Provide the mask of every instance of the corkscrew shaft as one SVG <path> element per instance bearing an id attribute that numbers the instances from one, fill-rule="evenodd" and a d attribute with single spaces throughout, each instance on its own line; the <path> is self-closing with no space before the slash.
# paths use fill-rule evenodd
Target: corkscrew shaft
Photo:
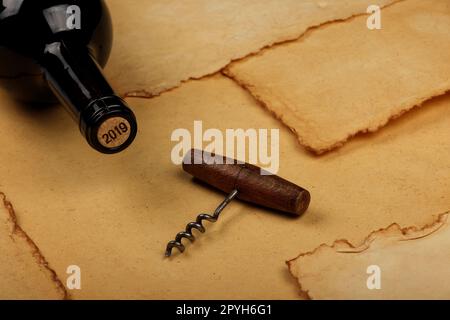
<path id="1" fill-rule="evenodd" d="M 165 256 L 170 258 L 173 248 L 177 248 L 181 252 L 185 252 L 185 247 L 181 241 L 184 238 L 188 239 L 192 242 L 195 242 L 195 237 L 192 233 L 192 229 L 196 229 L 203 233 L 205 232 L 205 228 L 202 221 L 206 220 L 213 223 L 217 221 L 221 213 L 232 200 L 237 196 L 239 192 L 235 188 L 224 200 L 216 209 L 212 215 L 206 214 L 203 213 L 197 216 L 196 222 L 191 222 L 186 226 L 186 230 L 181 232 L 176 235 L 175 240 L 170 241 L 167 245 Z"/>

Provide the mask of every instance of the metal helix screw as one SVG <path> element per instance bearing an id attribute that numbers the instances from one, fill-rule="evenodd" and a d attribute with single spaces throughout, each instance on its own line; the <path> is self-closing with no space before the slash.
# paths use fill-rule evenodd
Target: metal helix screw
<path id="1" fill-rule="evenodd" d="M 165 256 L 170 257 L 172 253 L 172 248 L 177 248 L 181 253 L 185 251 L 185 247 L 182 243 L 182 239 L 185 238 L 193 242 L 195 241 L 195 237 L 192 233 L 192 229 L 196 229 L 202 233 L 206 232 L 203 223 L 204 220 L 215 223 L 217 221 L 221 213 L 224 209 L 238 194 L 238 190 L 234 189 L 216 209 L 212 215 L 203 213 L 197 216 L 196 222 L 191 222 L 187 224 L 185 231 L 180 232 L 176 235 L 175 240 L 168 242 L 166 249 Z"/>

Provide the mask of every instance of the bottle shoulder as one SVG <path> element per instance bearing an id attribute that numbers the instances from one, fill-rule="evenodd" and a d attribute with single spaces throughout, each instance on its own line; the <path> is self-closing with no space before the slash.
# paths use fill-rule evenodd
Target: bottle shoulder
<path id="1" fill-rule="evenodd" d="M 45 52 L 46 47 L 56 42 L 63 42 L 67 43 L 76 50 L 88 50 L 100 66 L 104 67 L 109 57 L 112 45 L 112 26 L 110 14 L 103 0 L 73 0 L 69 1 L 57 0 L 9 0 L 0 2 L 0 85 L 14 96 L 26 101 L 56 101 L 48 86 L 40 62 Z"/>
<path id="2" fill-rule="evenodd" d="M 93 52 L 101 65 L 110 53 L 112 40 L 112 27 L 110 14 L 103 0 L 76 0 L 72 1 L 56 0 L 11 0 L 3 2 L 3 6 L 0 10 L 0 46 L 8 47 L 23 54 L 35 57 L 44 52 L 45 46 L 51 43 L 61 41 L 73 43 L 77 46 L 87 46 Z"/>

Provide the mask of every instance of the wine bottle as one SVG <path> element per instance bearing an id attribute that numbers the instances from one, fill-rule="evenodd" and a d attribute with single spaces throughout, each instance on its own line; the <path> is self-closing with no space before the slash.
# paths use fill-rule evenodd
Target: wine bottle
<path id="1" fill-rule="evenodd" d="M 66 108 L 78 124 L 81 132 L 92 147 L 100 152 L 108 154 L 120 152 L 130 145 L 136 136 L 137 130 L 136 118 L 131 110 L 121 98 L 117 96 L 103 75 L 101 70 L 107 62 L 112 47 L 112 25 L 110 15 L 104 1 L 98 0 L 0 0 L 0 84 L 16 98 L 25 102 L 50 103 L 59 100 Z"/>

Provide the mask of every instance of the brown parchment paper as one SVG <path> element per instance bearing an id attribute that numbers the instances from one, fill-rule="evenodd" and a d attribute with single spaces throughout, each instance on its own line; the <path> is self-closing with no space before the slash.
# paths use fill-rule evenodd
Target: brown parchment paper
<path id="1" fill-rule="evenodd" d="M 67 297 L 64 287 L 53 271 L 34 243 L 17 223 L 17 218 L 13 207 L 4 194 L 0 192 L 0 299 L 4 300 L 13 299 L 63 299 Z"/>
<path id="2" fill-rule="evenodd" d="M 345 19 L 353 15 L 365 13 L 369 5 L 377 4 L 383 6 L 393 3 L 399 0 L 348 0 L 344 1 L 322 0 L 243 0 L 186 0 L 182 1 L 172 0 L 109 0 L 108 2 L 113 19 L 115 33 L 114 46 L 110 62 L 106 72 L 112 83 L 120 93 L 142 96 L 151 96 L 178 86 L 180 82 L 192 78 L 197 78 L 216 72 L 227 65 L 232 60 L 244 57 L 265 47 L 281 42 L 298 38 L 309 28 L 331 21 Z"/>
<path id="3" fill-rule="evenodd" d="M 367 17 L 362 16 L 340 23 L 329 24 L 310 33 L 295 42 L 281 45 L 265 50 L 260 54 L 232 64 L 225 72 L 247 89 L 296 134 L 300 143 L 320 154 L 341 145 L 349 138 L 359 132 L 373 132 L 386 124 L 390 119 L 395 118 L 433 96 L 440 95 L 450 89 L 450 10 L 448 1 L 434 0 L 427 1 L 407 0 L 385 8 L 382 12 L 382 30 L 369 30 L 366 25 Z"/>
<path id="4" fill-rule="evenodd" d="M 450 95 L 428 102 L 426 107 L 412 111 L 378 133 L 358 137 L 340 149 L 317 158 L 299 146 L 293 135 L 256 103 L 254 99 L 234 82 L 219 75 L 185 84 L 154 99 L 126 99 L 135 110 L 139 123 L 138 136 L 134 144 L 121 154 L 106 156 L 93 151 L 83 140 L 74 124 L 62 108 L 35 109 L 18 105 L 1 93 L 2 115 L 0 119 L 0 185 L 14 204 L 21 223 L 65 283 L 67 265 L 78 265 L 81 269 L 82 289 L 70 291 L 72 298 L 175 298 L 192 299 L 249 298 L 298 299 L 300 293 L 285 265 L 286 259 L 311 250 L 321 243 L 330 243 L 343 235 L 352 243 L 358 244 L 373 230 L 384 227 L 395 221 L 402 225 L 420 225 L 432 222 L 432 214 L 448 211 L 450 204 Z M 312 197 L 311 207 L 302 217 L 295 219 L 236 201 L 228 206 L 216 224 L 208 224 L 206 233 L 200 236 L 194 245 L 189 245 L 185 253 L 168 259 L 163 258 L 166 243 L 199 213 L 213 211 L 225 195 L 193 182 L 182 169 L 171 162 L 170 156 L 174 143 L 169 140 L 174 129 L 183 128 L 193 131 L 193 120 L 202 120 L 204 129 L 249 128 L 280 128 L 280 175 L 310 190 Z"/>
<path id="5" fill-rule="evenodd" d="M 361 246 L 354 247 L 344 240 L 337 241 L 331 246 L 323 245 L 312 252 L 306 253 L 288 262 L 289 268 L 292 274 L 299 282 L 303 291 L 311 298 L 322 299 L 450 299 L 450 238 L 449 213 L 442 215 L 432 224 L 421 229 L 413 228 L 402 228 L 396 224 L 372 233 Z M 373 266 L 377 268 L 380 281 L 375 288 L 370 277 L 374 275 Z"/>

